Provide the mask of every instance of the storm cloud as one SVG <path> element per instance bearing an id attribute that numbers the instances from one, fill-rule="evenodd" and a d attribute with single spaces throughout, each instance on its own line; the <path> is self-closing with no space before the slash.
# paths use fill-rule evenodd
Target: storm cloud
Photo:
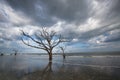
<path id="1" fill-rule="evenodd" d="M 47 0 L 30 0 L 32 1 L 27 0 L 23 1 L 25 0 L 20 0 L 19 2 L 16 0 L 6 0 L 10 5 L 10 6 L 16 10 L 24 12 L 26 16 L 33 18 L 35 22 L 37 22 L 43 25 L 52 25 L 56 23 L 56 20 L 63 20 L 69 23 L 75 23 L 77 24 L 84 23 L 86 20 L 90 15 L 89 12 L 90 14 L 91 7 L 88 2 L 87 0 L 73 0 L 75 1 L 71 0 L 49 0 L 51 1 Z"/>

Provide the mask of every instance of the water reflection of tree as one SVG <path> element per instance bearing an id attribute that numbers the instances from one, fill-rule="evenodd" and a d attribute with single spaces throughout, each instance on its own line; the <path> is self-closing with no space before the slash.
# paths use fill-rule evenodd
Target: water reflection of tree
<path id="1" fill-rule="evenodd" d="M 52 77 L 52 62 L 49 62 L 48 64 L 44 69 L 41 76 L 41 80 L 50 80 Z"/>
<path id="2" fill-rule="evenodd" d="M 52 79 L 52 62 L 48 62 L 47 66 L 41 71 L 41 69 L 39 72 L 39 70 L 35 72 L 25 75 L 21 80 L 48 80 Z"/>

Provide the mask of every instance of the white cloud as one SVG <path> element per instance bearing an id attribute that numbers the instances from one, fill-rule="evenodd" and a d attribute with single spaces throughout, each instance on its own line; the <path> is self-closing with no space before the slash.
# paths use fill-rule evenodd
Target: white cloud
<path id="1" fill-rule="evenodd" d="M 73 42 L 77 42 L 80 41 L 76 38 L 75 38 L 71 41 Z"/>
<path id="2" fill-rule="evenodd" d="M 93 38 L 92 38 L 89 40 L 87 41 L 91 44 L 97 44 L 98 45 L 104 42 L 107 37 L 108 36 L 101 35 Z"/>
<path id="3" fill-rule="evenodd" d="M 63 27 L 63 26 L 65 23 L 66 22 L 59 21 L 57 23 L 50 27 L 50 30 L 55 30 L 53 31 L 59 32 L 63 30 L 64 27 L 65 28 L 65 26 Z"/>
<path id="4" fill-rule="evenodd" d="M 2 20 L 6 19 L 4 20 L 7 21 L 6 25 L 9 21 L 9 23 L 14 24 L 26 24 L 31 22 L 31 19 L 25 16 L 24 15 L 22 12 L 18 11 L 17 12 L 12 8 L 3 2 L 4 3 L 0 3 L 0 18 L 4 19 Z"/>
<path id="5" fill-rule="evenodd" d="M 29 33 L 29 35 L 35 34 L 33 33 L 41 29 L 39 26 L 27 25 L 24 26 L 20 28 L 20 29 L 28 33 Z"/>
<path id="6" fill-rule="evenodd" d="M 81 33 L 86 32 L 92 30 L 93 30 L 100 27 L 99 24 L 100 21 L 97 19 L 93 19 L 95 18 L 92 17 L 88 18 L 88 20 L 86 21 L 87 22 L 81 25 L 80 24 L 77 30 L 77 31 Z"/>

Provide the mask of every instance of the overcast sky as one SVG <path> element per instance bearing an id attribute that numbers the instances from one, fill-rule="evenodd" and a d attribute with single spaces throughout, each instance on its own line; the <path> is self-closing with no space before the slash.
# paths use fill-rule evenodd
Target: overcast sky
<path id="1" fill-rule="evenodd" d="M 42 27 L 46 27 L 50 29 L 54 30 L 60 34 L 64 35 L 64 36 L 72 41 L 68 44 L 66 44 L 67 48 L 66 52 L 74 52 L 95 51 L 120 51 L 120 0 L 0 0 L 0 52 L 4 52 L 4 53 L 8 52 L 12 52 L 13 49 L 18 49 L 20 53 L 21 52 L 43 52 L 42 50 L 34 49 L 27 46 L 22 43 L 20 39 L 21 35 L 20 36 L 20 31 L 21 29 L 27 32 L 31 35 L 35 32 Z"/>

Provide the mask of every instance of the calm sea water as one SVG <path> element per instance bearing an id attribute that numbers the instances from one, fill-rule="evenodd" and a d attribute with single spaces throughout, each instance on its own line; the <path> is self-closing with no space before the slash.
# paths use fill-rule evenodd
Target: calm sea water
<path id="1" fill-rule="evenodd" d="M 120 56 L 89 56 L 85 57 L 81 56 L 72 56 L 66 57 L 65 61 L 64 59 L 63 61 L 62 56 L 55 56 L 53 57 L 53 61 L 51 62 L 48 61 L 48 56 L 32 55 L 18 55 L 16 56 L 0 56 L 0 80 L 120 80 Z"/>

